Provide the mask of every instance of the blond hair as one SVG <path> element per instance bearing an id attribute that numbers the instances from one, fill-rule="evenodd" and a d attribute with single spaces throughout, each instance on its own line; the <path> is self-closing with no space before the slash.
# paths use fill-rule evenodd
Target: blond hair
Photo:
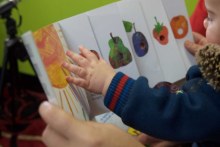
<path id="1" fill-rule="evenodd" d="M 220 46 L 215 44 L 208 44 L 203 48 L 199 50 L 196 54 L 196 60 L 199 66 L 203 76 L 218 92 L 220 89 Z"/>

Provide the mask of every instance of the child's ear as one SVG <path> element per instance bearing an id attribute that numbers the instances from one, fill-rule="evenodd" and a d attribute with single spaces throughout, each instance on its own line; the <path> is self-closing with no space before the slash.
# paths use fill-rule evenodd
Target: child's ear
<path id="1" fill-rule="evenodd" d="M 196 60 L 204 77 L 215 89 L 219 91 L 220 89 L 220 46 L 216 44 L 210 44 L 201 49 L 196 53 Z"/>

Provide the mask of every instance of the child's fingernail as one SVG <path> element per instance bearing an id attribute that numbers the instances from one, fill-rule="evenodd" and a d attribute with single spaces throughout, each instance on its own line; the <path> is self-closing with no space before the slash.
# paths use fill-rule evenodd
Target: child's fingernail
<path id="1" fill-rule="evenodd" d="M 65 62 L 63 62 L 62 66 L 66 66 L 68 64 Z"/>

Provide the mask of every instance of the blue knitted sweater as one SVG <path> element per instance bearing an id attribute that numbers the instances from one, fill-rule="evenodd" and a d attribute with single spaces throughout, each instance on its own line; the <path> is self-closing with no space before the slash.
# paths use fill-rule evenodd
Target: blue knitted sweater
<path id="1" fill-rule="evenodd" d="M 120 72 L 115 75 L 109 87 L 104 100 L 106 106 L 122 118 L 124 123 L 136 129 L 155 137 L 168 140 L 190 142 L 198 142 L 202 146 L 206 146 L 210 147 L 215 146 L 220 146 L 220 92 L 215 90 L 202 76 L 198 66 L 192 66 L 189 70 L 186 76 L 186 81 L 179 89 L 173 90 L 168 86 L 161 86 L 153 88 L 149 87 L 148 83 L 148 79 L 144 77 L 140 77 L 136 80 L 132 79 Z"/>

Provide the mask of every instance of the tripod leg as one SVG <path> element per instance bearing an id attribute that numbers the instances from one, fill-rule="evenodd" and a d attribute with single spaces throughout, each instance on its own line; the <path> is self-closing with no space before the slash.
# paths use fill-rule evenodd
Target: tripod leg
<path id="1" fill-rule="evenodd" d="M 0 111 L 3 107 L 3 104 L 4 100 L 3 102 L 3 97 L 4 83 L 6 75 L 8 62 L 8 51 L 6 46 L 6 42 L 5 45 L 4 52 L 3 61 L 3 62 L 1 74 L 0 85 L 0 97 L 1 95 L 0 100 Z"/>
<path id="2" fill-rule="evenodd" d="M 17 85 L 21 82 L 20 81 L 18 73 L 18 65 L 17 60 L 18 60 L 16 51 L 18 50 L 19 44 L 17 41 L 17 39 L 7 39 L 5 42 L 4 59 L 3 63 L 3 67 L 1 75 L 1 93 L 0 93 L 2 97 L 1 98 L 1 112 L 5 112 L 3 110 L 4 106 L 3 91 L 6 82 L 10 84 L 7 86 L 9 94 L 9 98 L 10 97 L 12 102 L 11 103 L 10 111 L 11 113 L 11 126 L 9 127 L 13 135 L 13 136 L 10 141 L 10 147 L 17 147 L 16 141 L 17 139 L 16 134 L 17 134 L 16 115 L 17 117 L 16 106 L 16 99 L 19 98 L 20 94 L 20 86 Z M 7 76 L 7 81 L 6 79 Z"/>

